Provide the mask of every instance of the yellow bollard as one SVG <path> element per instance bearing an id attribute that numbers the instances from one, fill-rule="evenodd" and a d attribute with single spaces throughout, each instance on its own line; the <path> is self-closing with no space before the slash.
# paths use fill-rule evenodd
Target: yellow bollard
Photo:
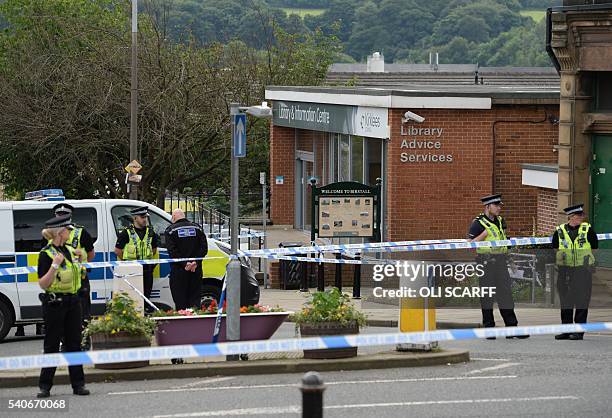
<path id="1" fill-rule="evenodd" d="M 436 330 L 436 317 L 435 306 L 433 306 L 433 301 L 428 298 L 417 298 L 400 298 L 399 332 L 418 332 L 432 330 Z"/>

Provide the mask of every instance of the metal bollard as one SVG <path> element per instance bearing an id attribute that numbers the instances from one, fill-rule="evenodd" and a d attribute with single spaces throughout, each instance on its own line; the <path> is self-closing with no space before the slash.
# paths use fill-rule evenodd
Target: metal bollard
<path id="1" fill-rule="evenodd" d="M 342 265 L 343 264 L 340 263 L 336 264 L 335 277 L 335 287 L 342 291 Z M 340 253 L 336 253 L 335 255 L 337 260 L 341 260 L 342 258 L 342 254 Z"/>
<path id="2" fill-rule="evenodd" d="M 323 393 L 326 388 L 320 375 L 316 372 L 311 371 L 304 374 L 300 388 L 302 395 L 302 418 L 323 418 Z"/>

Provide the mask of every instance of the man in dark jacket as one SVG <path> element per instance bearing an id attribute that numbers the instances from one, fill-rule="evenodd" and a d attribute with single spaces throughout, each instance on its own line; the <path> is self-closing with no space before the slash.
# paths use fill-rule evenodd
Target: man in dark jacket
<path id="1" fill-rule="evenodd" d="M 204 232 L 200 226 L 187 220 L 184 212 L 180 209 L 174 209 L 172 216 L 172 224 L 165 231 L 167 247 L 170 258 L 198 258 L 205 257 L 208 251 L 207 239 Z M 171 263 L 170 284 L 171 293 L 177 310 L 193 307 L 199 307 L 202 281 L 202 260 L 189 262 Z"/>

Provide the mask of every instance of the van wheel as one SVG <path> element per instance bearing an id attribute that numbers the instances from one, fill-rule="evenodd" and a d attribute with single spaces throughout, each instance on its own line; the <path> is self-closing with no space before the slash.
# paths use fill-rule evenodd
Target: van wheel
<path id="1" fill-rule="evenodd" d="M 0 300 L 0 341 L 4 339 L 9 332 L 14 323 L 12 312 L 10 307 L 4 301 Z"/>
<path id="2" fill-rule="evenodd" d="M 221 287 L 208 284 L 203 284 L 201 290 L 201 297 L 200 304 L 206 308 L 208 308 L 212 302 L 214 300 L 218 306 L 221 295 Z"/>

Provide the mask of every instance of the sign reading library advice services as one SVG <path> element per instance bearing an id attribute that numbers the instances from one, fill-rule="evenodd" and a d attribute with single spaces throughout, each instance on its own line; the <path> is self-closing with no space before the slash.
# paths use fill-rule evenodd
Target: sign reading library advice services
<path id="1" fill-rule="evenodd" d="M 389 138 L 388 109 L 382 108 L 325 104 L 282 101 L 273 101 L 273 121 L 274 125 L 317 131 L 347 134 L 375 138 Z"/>

